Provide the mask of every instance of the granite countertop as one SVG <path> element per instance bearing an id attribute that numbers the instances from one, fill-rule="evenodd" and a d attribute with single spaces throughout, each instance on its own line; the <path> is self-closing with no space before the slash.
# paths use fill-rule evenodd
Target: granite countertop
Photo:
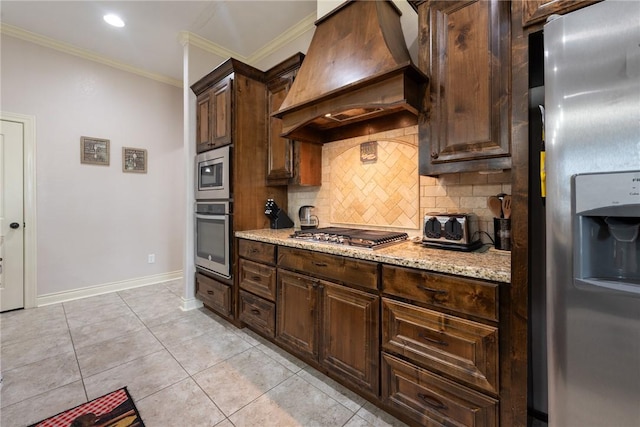
<path id="1" fill-rule="evenodd" d="M 450 274 L 499 282 L 510 283 L 511 275 L 511 253 L 506 251 L 499 251 L 492 248 L 484 252 L 465 252 L 428 248 L 419 243 L 409 241 L 374 250 L 328 243 L 319 243 L 289 238 L 294 229 L 275 230 L 271 229 L 261 229 L 259 230 L 239 231 L 235 232 L 235 237 L 285 246 L 344 256 L 377 262 Z"/>

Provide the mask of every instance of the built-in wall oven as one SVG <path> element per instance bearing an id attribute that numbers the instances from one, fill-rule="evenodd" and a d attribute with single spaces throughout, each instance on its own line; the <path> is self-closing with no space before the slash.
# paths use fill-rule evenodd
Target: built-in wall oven
<path id="1" fill-rule="evenodd" d="M 197 267 L 227 278 L 231 278 L 231 241 L 232 219 L 232 204 L 229 200 L 196 202 L 195 215 L 195 263 Z"/>
<path id="2" fill-rule="evenodd" d="M 196 156 L 196 179 L 195 198 L 198 200 L 227 200 L 231 198 L 232 191 L 231 184 L 231 177 L 230 162 L 231 151 L 230 146 L 226 146 L 201 153 Z"/>

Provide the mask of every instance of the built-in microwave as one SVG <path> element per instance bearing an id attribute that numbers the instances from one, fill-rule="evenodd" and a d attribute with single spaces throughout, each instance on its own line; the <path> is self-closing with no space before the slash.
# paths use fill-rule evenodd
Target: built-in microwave
<path id="1" fill-rule="evenodd" d="M 231 234 L 232 226 L 231 203 L 228 201 L 216 201 L 214 202 L 197 202 L 195 205 L 195 262 L 196 266 L 226 278 L 231 278 Z"/>
<path id="2" fill-rule="evenodd" d="M 231 172 L 230 168 L 231 162 L 230 157 L 231 153 L 230 146 L 226 146 L 201 153 L 196 156 L 196 185 L 195 198 L 198 200 L 227 200 L 231 198 L 232 191 L 231 186 Z"/>

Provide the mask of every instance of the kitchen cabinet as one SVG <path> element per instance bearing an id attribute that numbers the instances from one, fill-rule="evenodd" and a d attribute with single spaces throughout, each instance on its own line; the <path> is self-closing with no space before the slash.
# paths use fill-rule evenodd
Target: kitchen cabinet
<path id="1" fill-rule="evenodd" d="M 509 169 L 511 165 L 510 150 L 510 2 L 495 0 L 482 1 L 426 1 L 418 4 L 419 26 L 419 66 L 430 78 L 429 96 L 425 101 L 425 111 L 419 119 L 419 162 L 420 174 L 435 176 L 446 173 Z"/>
<path id="2" fill-rule="evenodd" d="M 274 67 L 266 72 L 269 131 L 268 136 L 268 162 L 266 180 L 271 185 L 284 185 L 317 186 L 321 185 L 321 167 L 322 145 L 292 140 L 281 136 L 282 130 L 282 120 L 271 115 L 278 110 L 286 97 L 304 58 L 304 54 L 298 53 Z"/>
<path id="3" fill-rule="evenodd" d="M 226 317 L 230 316 L 232 313 L 232 286 L 229 285 L 200 273 L 196 273 L 195 280 L 196 295 L 203 301 L 204 305 Z"/>
<path id="4" fill-rule="evenodd" d="M 382 313 L 382 399 L 388 405 L 397 409 L 404 409 L 414 421 L 426 425 L 498 426 L 499 364 L 498 348 L 499 336 L 496 320 L 498 316 L 498 300 L 497 285 L 482 281 L 449 276 L 401 267 L 382 265 L 383 308 Z"/>
<path id="5" fill-rule="evenodd" d="M 601 0 L 529 0 L 523 3 L 524 10 L 522 22 L 523 27 L 526 27 L 535 24 L 543 23 L 551 14 L 564 14 L 587 6 L 591 4 L 596 3 Z"/>
<path id="6" fill-rule="evenodd" d="M 322 367 L 371 395 L 378 396 L 378 366 L 379 296 L 309 276 L 284 270 L 278 268 L 278 284 L 276 340 L 302 358 L 318 362 Z"/>
<path id="7" fill-rule="evenodd" d="M 264 72 L 231 57 L 191 86 L 196 98 L 196 114 L 197 128 L 196 133 L 197 151 L 204 151 L 228 144 L 230 148 L 230 185 L 233 201 L 233 219 L 230 225 L 230 234 L 244 230 L 269 228 L 269 219 L 263 214 L 266 199 L 277 199 L 283 209 L 287 209 L 287 188 L 268 186 L 265 180 L 267 169 L 267 92 Z M 245 292 L 261 297 L 258 288 L 249 288 L 247 280 L 256 275 L 267 274 L 265 270 L 246 262 L 240 270 L 237 247 L 232 240 L 230 255 L 232 278 L 223 279 L 204 269 L 198 269 L 198 273 L 229 286 L 230 309 L 225 315 L 229 321 L 240 325 L 240 316 L 248 323 L 247 317 L 252 315 L 268 329 L 269 321 L 261 316 L 275 316 L 275 313 L 264 314 L 268 304 L 261 305 L 259 300 L 253 300 L 246 293 L 240 294 L 239 271 L 250 275 L 245 277 Z M 253 283 L 259 287 L 263 283 Z"/>
<path id="8" fill-rule="evenodd" d="M 228 75 L 217 83 L 211 88 L 197 97 L 196 122 L 196 133 L 197 137 L 196 144 L 196 150 L 198 153 L 232 143 L 232 118 L 231 99 L 232 93 L 233 75 Z"/>
<path id="9" fill-rule="evenodd" d="M 251 326 L 262 334 L 271 338 L 275 337 L 275 322 L 276 272 L 275 262 L 276 246 L 271 244 L 238 239 L 239 266 L 238 271 L 239 295 L 239 320 Z"/>

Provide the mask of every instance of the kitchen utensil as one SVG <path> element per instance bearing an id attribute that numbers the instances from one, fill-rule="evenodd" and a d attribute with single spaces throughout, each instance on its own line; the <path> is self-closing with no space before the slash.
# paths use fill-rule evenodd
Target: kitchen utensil
<path id="1" fill-rule="evenodd" d="M 316 207 L 308 205 L 300 207 L 299 212 L 300 226 L 302 230 L 309 229 L 314 229 L 318 227 L 319 221 L 317 216 L 313 214 L 313 209 Z"/>
<path id="2" fill-rule="evenodd" d="M 511 205 L 512 197 L 509 195 L 505 195 L 502 202 L 502 210 L 503 216 L 505 219 L 509 219 L 511 215 Z"/>
<path id="3" fill-rule="evenodd" d="M 488 207 L 496 219 L 497 218 L 501 218 L 502 216 L 502 203 L 500 199 L 499 200 L 497 196 L 490 196 L 488 199 L 487 203 Z"/>

